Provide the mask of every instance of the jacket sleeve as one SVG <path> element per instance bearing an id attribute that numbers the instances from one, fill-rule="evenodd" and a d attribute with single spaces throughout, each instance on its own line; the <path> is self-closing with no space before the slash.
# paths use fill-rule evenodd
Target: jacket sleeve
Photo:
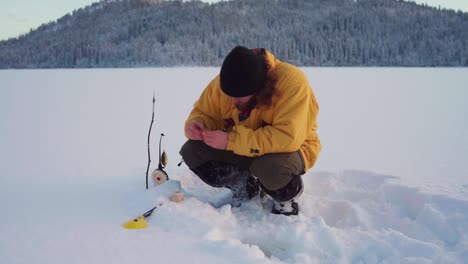
<path id="1" fill-rule="evenodd" d="M 203 123 L 206 128 L 211 131 L 221 129 L 223 128 L 223 124 L 221 116 L 220 102 L 219 81 L 219 76 L 211 81 L 202 93 L 198 100 L 196 101 L 192 110 L 185 124 L 186 127 L 189 122 L 196 120 Z"/>
<path id="2" fill-rule="evenodd" d="M 239 155 L 248 156 L 260 156 L 269 153 L 291 152 L 299 150 L 300 146 L 304 143 L 308 132 L 312 125 L 312 118 L 316 118 L 317 111 L 316 104 L 312 105 L 311 89 L 304 74 L 301 72 L 294 74 L 282 83 L 278 83 L 278 86 L 284 85 L 286 89 L 281 89 L 282 91 L 277 102 L 274 107 L 272 124 L 256 130 L 251 129 L 244 126 L 235 126 L 229 135 L 227 150 L 230 150 Z"/>

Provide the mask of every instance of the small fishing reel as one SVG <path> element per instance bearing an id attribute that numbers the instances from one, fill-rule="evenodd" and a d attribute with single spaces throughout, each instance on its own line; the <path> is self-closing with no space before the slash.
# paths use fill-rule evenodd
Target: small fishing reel
<path id="1" fill-rule="evenodd" d="M 159 145 L 159 161 L 158 168 L 154 170 L 151 174 L 151 177 L 155 186 L 157 186 L 163 184 L 169 180 L 168 174 L 165 172 L 164 168 L 166 167 L 168 160 L 166 152 L 164 150 L 161 154 L 161 144 L 162 138 L 165 134 L 161 134 Z"/>

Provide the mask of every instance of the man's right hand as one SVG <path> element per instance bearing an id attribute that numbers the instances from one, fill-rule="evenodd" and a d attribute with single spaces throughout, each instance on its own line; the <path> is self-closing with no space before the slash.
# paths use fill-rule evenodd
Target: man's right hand
<path id="1" fill-rule="evenodd" d="M 203 131 L 205 131 L 206 130 L 203 124 L 204 123 L 202 123 L 198 121 L 190 121 L 192 122 L 188 123 L 185 129 L 186 134 L 190 140 L 202 140 L 204 139 L 203 135 Z"/>

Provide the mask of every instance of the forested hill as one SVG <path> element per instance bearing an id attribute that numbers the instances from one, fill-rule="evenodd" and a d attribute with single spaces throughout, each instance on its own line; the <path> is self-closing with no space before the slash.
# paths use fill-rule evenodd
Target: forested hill
<path id="1" fill-rule="evenodd" d="M 0 42 L 0 68 L 56 68 L 113 67 L 180 66 L 219 66 L 228 51 L 237 45 L 252 47 L 263 47 L 273 52 L 279 59 L 302 66 L 468 66 L 468 13 L 437 9 L 399 0 L 244 0 L 224 1 L 212 4 L 195 1 L 190 2 L 149 0 L 106 0 L 75 11 L 20 37 Z"/>

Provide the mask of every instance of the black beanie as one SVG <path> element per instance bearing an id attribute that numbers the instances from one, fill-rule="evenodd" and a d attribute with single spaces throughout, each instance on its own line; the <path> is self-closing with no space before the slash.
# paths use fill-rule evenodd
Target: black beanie
<path id="1" fill-rule="evenodd" d="M 263 87 L 266 79 L 267 71 L 266 63 L 262 55 L 257 55 L 254 51 L 241 46 L 237 46 L 225 58 L 220 71 L 220 83 L 222 91 L 226 94 L 232 97 L 243 97 L 255 94 L 260 89 Z"/>

